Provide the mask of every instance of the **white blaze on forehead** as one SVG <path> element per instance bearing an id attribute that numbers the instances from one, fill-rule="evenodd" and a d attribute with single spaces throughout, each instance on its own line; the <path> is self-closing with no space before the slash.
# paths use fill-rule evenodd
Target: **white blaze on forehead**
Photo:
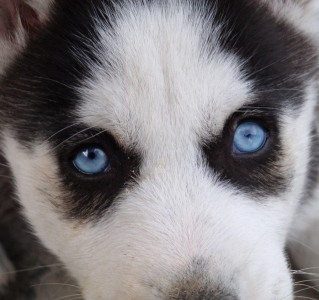
<path id="1" fill-rule="evenodd" d="M 218 25 L 213 33 L 212 27 L 201 15 L 200 11 L 188 6 L 179 6 L 175 4 L 166 9 L 160 8 L 155 5 L 151 7 L 122 8 L 120 17 L 112 34 L 108 30 L 107 25 L 99 23 L 98 28 L 101 39 L 98 56 L 105 64 L 101 66 L 91 66 L 91 76 L 79 93 L 84 97 L 79 112 L 81 120 L 93 126 L 109 129 L 123 145 L 136 144 L 140 149 L 149 151 L 153 147 L 157 148 L 159 143 L 164 144 L 174 139 L 177 144 L 183 140 L 194 141 L 198 133 L 202 136 L 219 133 L 229 115 L 245 103 L 249 102 L 251 97 L 250 84 L 244 77 L 240 60 L 232 53 L 224 52 L 218 42 L 219 38 Z"/>

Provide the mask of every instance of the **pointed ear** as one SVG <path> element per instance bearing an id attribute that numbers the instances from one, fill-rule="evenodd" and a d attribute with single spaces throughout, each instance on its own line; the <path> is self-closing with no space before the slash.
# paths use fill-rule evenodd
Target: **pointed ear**
<path id="1" fill-rule="evenodd" d="M 17 34 L 28 36 L 38 29 L 48 17 L 49 8 L 53 0 L 0 0 L 0 38 L 15 38 Z"/>
<path id="2" fill-rule="evenodd" d="M 291 24 L 298 30 L 305 34 L 309 37 L 319 46 L 319 0 L 260 0 L 265 4 L 272 10 L 277 17 Z"/>
<path id="3" fill-rule="evenodd" d="M 17 52 L 21 50 L 25 45 L 27 40 L 33 36 L 44 24 L 48 20 L 49 16 L 50 7 L 53 1 L 54 0 L 0 0 L 0 74 L 3 73 L 4 68 Z"/>

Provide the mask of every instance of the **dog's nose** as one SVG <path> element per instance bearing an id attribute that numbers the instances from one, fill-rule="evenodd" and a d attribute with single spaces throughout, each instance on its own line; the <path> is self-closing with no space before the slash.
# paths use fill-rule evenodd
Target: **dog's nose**
<path id="1" fill-rule="evenodd" d="M 165 300 L 236 300 L 237 298 L 230 293 L 225 290 L 221 289 L 216 289 L 208 287 L 194 287 L 198 284 L 197 283 L 191 284 L 193 283 L 189 283 L 189 285 L 185 286 L 177 286 L 172 288 L 169 293 L 168 297 L 165 298 Z"/>
<path id="2" fill-rule="evenodd" d="M 167 297 L 165 297 L 165 300 L 235 300 L 238 298 L 231 292 L 226 288 L 221 287 L 213 283 L 206 278 L 200 278 L 196 276 L 191 279 L 181 280 L 171 287 L 167 294 Z"/>
<path id="3" fill-rule="evenodd" d="M 178 273 L 176 276 L 175 282 L 170 286 L 169 290 L 166 294 L 165 300 L 234 300 L 239 299 L 229 290 L 229 286 L 225 287 L 218 279 L 218 282 L 211 277 L 213 277 L 208 270 L 209 263 L 205 259 L 199 258 L 195 258 L 185 270 Z"/>

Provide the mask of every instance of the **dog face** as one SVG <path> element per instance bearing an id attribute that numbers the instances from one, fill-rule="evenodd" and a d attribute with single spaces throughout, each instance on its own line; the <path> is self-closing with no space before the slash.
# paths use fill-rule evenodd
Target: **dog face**
<path id="1" fill-rule="evenodd" d="M 284 251 L 287 235 L 296 210 L 308 184 L 312 141 L 311 137 L 317 131 L 314 117 L 317 93 L 315 82 L 317 61 L 312 40 L 313 32 L 305 32 L 298 24 L 294 26 L 280 16 L 282 9 L 297 8 L 295 3 L 239 1 L 123 1 L 82 0 L 49 2 L 41 1 L 26 4 L 36 18 L 35 34 L 29 38 L 26 30 L 32 22 L 20 22 L 20 43 L 13 39 L 5 42 L 18 53 L 10 67 L 3 67 L 1 120 L 3 152 L 11 167 L 15 180 L 17 193 L 25 215 L 44 244 L 62 260 L 81 285 L 85 299 L 293 299 L 291 278 Z M 298 6 L 301 11 L 311 2 Z"/>

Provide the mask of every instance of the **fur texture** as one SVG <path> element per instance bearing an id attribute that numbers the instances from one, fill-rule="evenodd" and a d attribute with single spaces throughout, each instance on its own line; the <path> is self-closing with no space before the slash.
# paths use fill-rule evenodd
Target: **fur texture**
<path id="1" fill-rule="evenodd" d="M 0 122 L 3 152 L 15 179 L 16 192 L 26 217 L 32 225 L 35 233 L 51 251 L 62 260 L 81 286 L 86 300 L 122 299 L 187 299 L 272 300 L 293 299 L 293 286 L 284 248 L 289 244 L 299 267 L 317 266 L 318 257 L 299 247 L 296 240 L 318 249 L 316 236 L 319 202 L 316 198 L 317 193 L 316 152 L 318 84 L 317 32 L 319 8 L 315 1 L 248 1 L 244 0 L 214 1 L 133 1 L 83 0 L 46 2 L 38 0 L 27 4 L 37 18 L 35 31 L 22 27 L 25 43 L 14 43 L 3 34 L 2 40 L 12 52 L 8 57 L 5 46 L 1 54 L 9 60 L 2 66 Z M 255 120 L 268 130 L 267 146 L 256 155 L 235 156 L 232 150 L 234 131 L 242 120 Z M 87 145 L 97 145 L 103 148 L 110 159 L 111 171 L 98 176 L 81 175 L 71 162 L 75 152 Z"/>

